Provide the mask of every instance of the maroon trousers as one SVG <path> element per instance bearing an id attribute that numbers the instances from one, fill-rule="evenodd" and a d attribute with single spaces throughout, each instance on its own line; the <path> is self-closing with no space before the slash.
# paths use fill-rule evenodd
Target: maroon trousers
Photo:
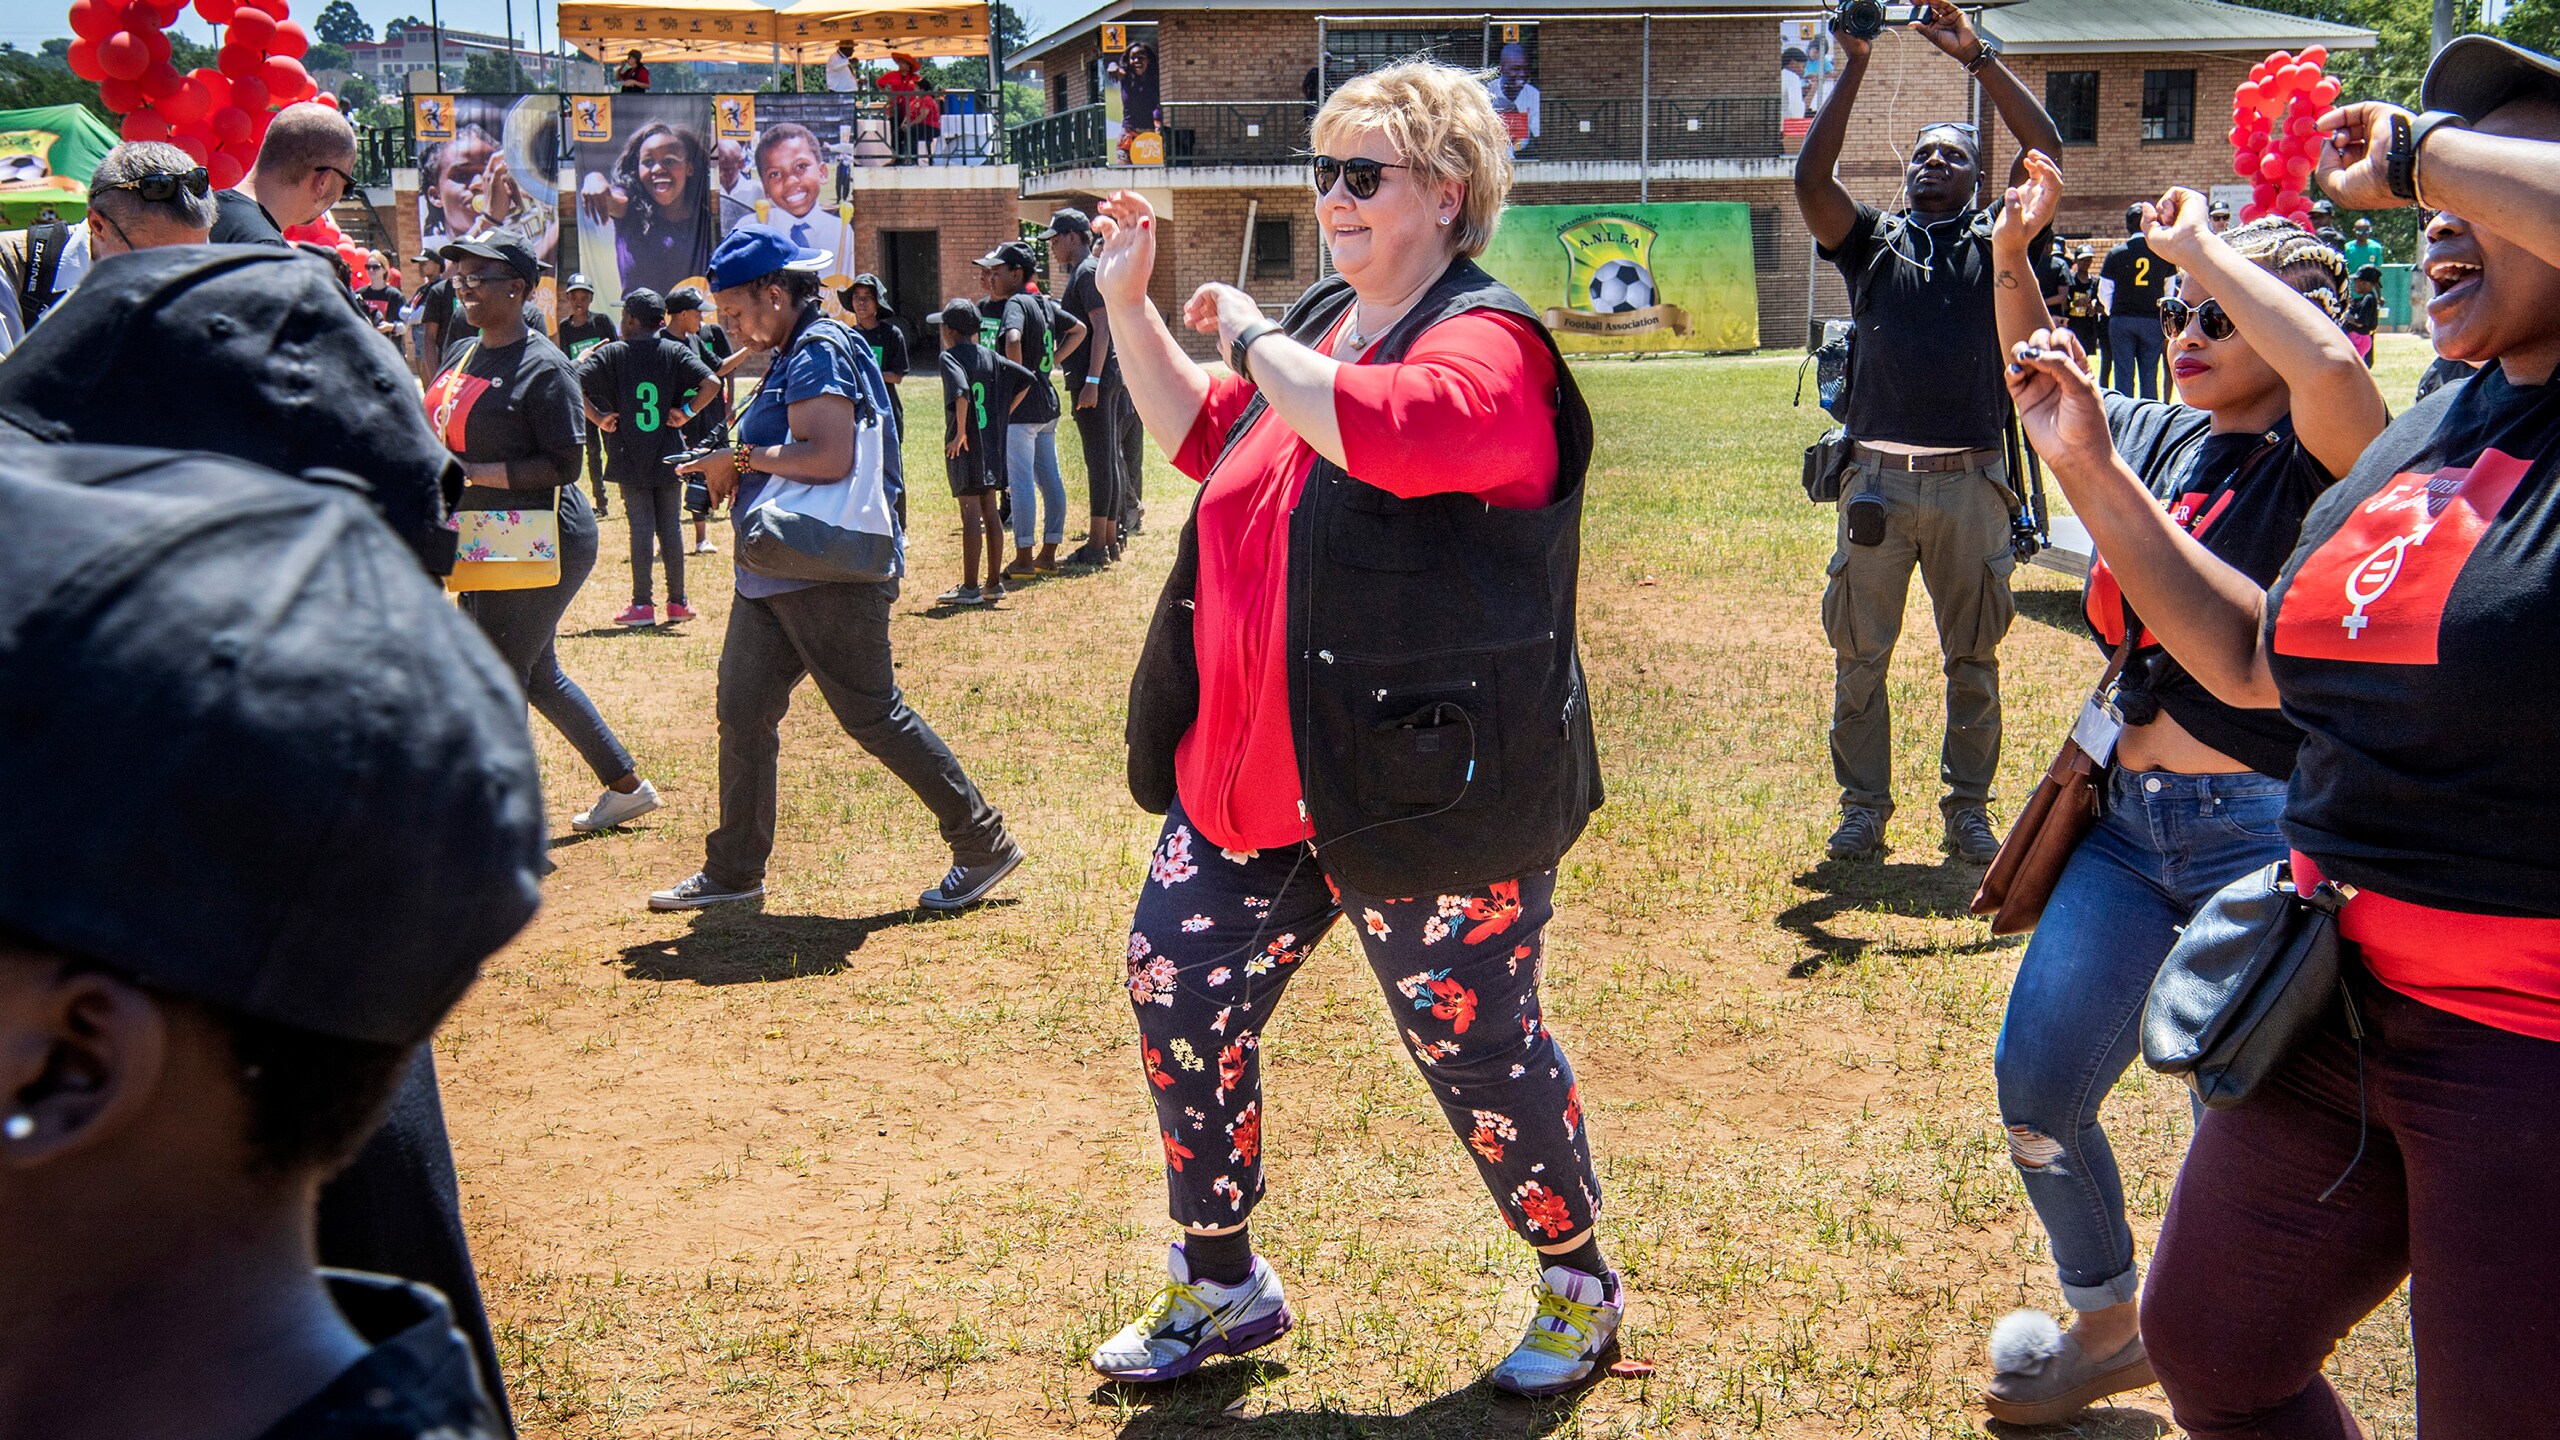
<path id="1" fill-rule="evenodd" d="M 2420 1422 L 2425 1437 L 2560 1437 L 2560 1244 L 2552 1230 L 2560 1205 L 2560 1044 L 2494 1029 L 2404 997 L 2351 967 L 2364 1028 L 2362 1092 L 2369 1124 L 2360 1161 L 2358 1051 L 2341 1016 L 2245 1106 L 2207 1113 L 2178 1179 L 2143 1298 L 2142 1334 L 2178 1421 L 2196 1440 L 2343 1440 L 2363 1433 L 2320 1371 L 2336 1343 L 2411 1276 Z"/>

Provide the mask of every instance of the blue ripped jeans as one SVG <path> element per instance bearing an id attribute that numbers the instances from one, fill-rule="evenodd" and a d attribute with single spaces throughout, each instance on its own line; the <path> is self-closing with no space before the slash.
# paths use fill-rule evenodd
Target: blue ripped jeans
<path id="1" fill-rule="evenodd" d="M 2289 853 L 2279 830 L 2287 782 L 2258 774 L 2200 775 L 2115 770 L 2109 773 L 2105 815 L 2068 862 L 2034 934 L 2013 986 L 1995 1058 L 2000 1112 L 2027 1195 L 2047 1233 L 2066 1300 L 2075 1311 L 2102 1310 L 2137 1298 L 2138 1278 L 2120 1176 L 2098 1114 L 2108 1094 L 2137 1054 L 2147 991 L 2183 925 L 2219 888 Z"/>

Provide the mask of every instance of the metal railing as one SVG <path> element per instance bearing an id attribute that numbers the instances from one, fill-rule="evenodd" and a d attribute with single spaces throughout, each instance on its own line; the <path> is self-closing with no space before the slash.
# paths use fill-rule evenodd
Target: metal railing
<path id="1" fill-rule="evenodd" d="M 1103 105 L 1095 104 L 1062 111 L 1010 127 L 1007 134 L 1010 153 L 1026 173 L 1043 173 L 1055 170 L 1103 165 L 1110 157 Z"/>
<path id="2" fill-rule="evenodd" d="M 405 124 L 397 127 L 358 124 L 354 126 L 357 140 L 357 158 L 353 172 L 355 185 L 364 188 L 388 187 L 392 182 L 392 170 L 413 165 L 415 152 Z"/>
<path id="3" fill-rule="evenodd" d="M 1649 106 L 1638 97 L 1595 97 L 1549 94 L 1542 98 L 1540 133 L 1518 152 L 1518 160 L 1563 162 L 1772 158 L 1783 155 L 1779 99 L 1772 97 L 1654 97 Z M 1307 151 L 1313 108 L 1302 100 L 1273 101 L 1167 102 L 1163 107 L 1165 165 L 1173 167 L 1217 165 L 1295 165 Z M 1026 173 L 1119 163 L 1107 138 L 1103 106 L 1091 105 L 1011 127 L 1010 150 Z"/>

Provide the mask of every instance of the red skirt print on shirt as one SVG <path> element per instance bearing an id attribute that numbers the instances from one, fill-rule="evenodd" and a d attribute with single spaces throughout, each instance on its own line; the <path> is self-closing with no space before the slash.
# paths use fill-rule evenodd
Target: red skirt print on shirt
<path id="1" fill-rule="evenodd" d="M 2491 449 L 2468 468 L 2445 468 L 2430 475 L 2407 471 L 2362 504 L 2296 572 L 2273 632 L 2273 650 L 2296 657 L 2390 664 L 2437 664 L 2439 627 L 2450 592 L 2489 524 L 2526 476 L 2531 462 Z"/>

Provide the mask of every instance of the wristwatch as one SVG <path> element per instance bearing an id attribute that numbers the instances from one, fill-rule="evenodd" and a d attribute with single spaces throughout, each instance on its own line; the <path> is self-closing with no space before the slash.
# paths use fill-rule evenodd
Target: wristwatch
<path id="1" fill-rule="evenodd" d="M 1250 385 L 1255 383 L 1249 369 L 1249 348 L 1258 341 L 1280 331 L 1281 327 L 1267 320 L 1256 320 L 1239 331 L 1230 346 L 1230 356 L 1235 372 Z"/>
<path id="2" fill-rule="evenodd" d="M 2392 115 L 2392 134 L 2386 158 L 2386 179 L 2392 194 L 2406 200 L 2419 201 L 2416 164 L 2425 140 L 2440 126 L 2450 124 L 2458 128 L 2468 128 L 2463 116 L 2448 111 L 2429 111 L 2419 117 L 2413 125 L 2405 115 Z"/>
<path id="3" fill-rule="evenodd" d="M 1963 68 L 1968 75 L 1978 76 L 1982 68 L 1997 58 L 1997 53 L 1986 39 L 1977 37 L 1977 54 L 1972 58 L 1961 63 Z"/>

